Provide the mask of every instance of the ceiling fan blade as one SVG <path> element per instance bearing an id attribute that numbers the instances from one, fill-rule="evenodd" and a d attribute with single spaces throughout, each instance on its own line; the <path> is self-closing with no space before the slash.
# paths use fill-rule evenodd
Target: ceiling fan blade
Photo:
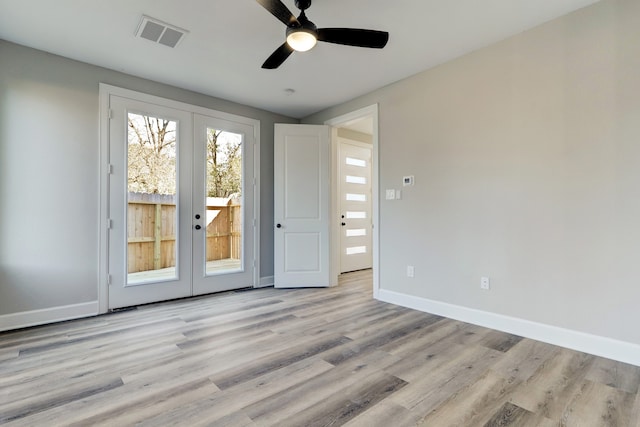
<path id="1" fill-rule="evenodd" d="M 347 28 L 324 28 L 317 30 L 319 41 L 352 46 L 372 48 L 382 48 L 387 44 L 389 37 L 389 32 L 371 30 Z"/>
<path id="2" fill-rule="evenodd" d="M 285 42 L 271 54 L 271 56 L 266 60 L 262 66 L 263 69 L 276 69 L 292 54 L 294 50 Z"/>
<path id="3" fill-rule="evenodd" d="M 279 20 L 289 27 L 294 26 L 298 26 L 300 25 L 297 19 L 285 5 L 279 0 L 256 0 L 261 5 L 274 16 Z"/>

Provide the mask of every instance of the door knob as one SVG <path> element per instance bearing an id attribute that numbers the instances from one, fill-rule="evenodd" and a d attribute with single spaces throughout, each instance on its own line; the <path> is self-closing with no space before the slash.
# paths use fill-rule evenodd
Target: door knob
<path id="1" fill-rule="evenodd" d="M 344 222 L 341 223 L 342 226 L 346 226 L 346 223 Z"/>
<path id="2" fill-rule="evenodd" d="M 279 222 L 276 226 L 277 228 L 281 228 L 282 226 Z"/>
<path id="3" fill-rule="evenodd" d="M 200 214 L 196 214 L 195 217 L 195 219 L 200 219 L 201 218 Z"/>
<path id="4" fill-rule="evenodd" d="M 199 225 L 195 225 L 195 229 L 197 230 L 200 230 L 202 227 L 198 224 Z"/>

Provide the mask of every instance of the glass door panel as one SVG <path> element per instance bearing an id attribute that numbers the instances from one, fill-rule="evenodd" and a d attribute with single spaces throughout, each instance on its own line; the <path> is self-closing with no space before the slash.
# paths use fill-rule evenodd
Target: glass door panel
<path id="1" fill-rule="evenodd" d="M 127 285 L 168 280 L 176 279 L 177 239 L 177 139 L 177 121 L 144 114 L 129 113 L 127 121 L 128 135 L 127 168 Z"/>
<path id="2" fill-rule="evenodd" d="M 111 95 L 110 100 L 111 118 L 109 124 L 109 157 L 111 171 L 109 185 L 109 214 L 111 227 L 109 231 L 109 274 L 111 282 L 109 289 L 109 309 L 183 297 L 191 295 L 191 253 L 192 241 L 190 220 L 192 195 L 191 178 L 191 146 L 193 138 L 192 117 L 187 112 L 167 107 Z"/>
<path id="3" fill-rule="evenodd" d="M 221 274 L 242 270 L 242 245 L 243 211 L 242 207 L 243 193 L 243 165 L 242 161 L 243 147 L 243 135 L 237 133 L 220 130 L 207 126 L 206 131 L 207 146 L 206 151 L 206 212 L 205 275 Z"/>
<path id="4" fill-rule="evenodd" d="M 254 231 L 254 147 L 253 127 L 245 124 L 197 114 L 194 118 L 194 203 L 193 207 L 195 228 L 193 253 L 194 295 L 243 287 L 238 285 L 252 286 L 254 279 L 253 253 Z"/>

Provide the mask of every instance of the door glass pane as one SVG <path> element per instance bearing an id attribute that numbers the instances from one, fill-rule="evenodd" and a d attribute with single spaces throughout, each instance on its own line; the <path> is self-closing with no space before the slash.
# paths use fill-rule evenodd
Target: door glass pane
<path id="1" fill-rule="evenodd" d="M 127 188 L 128 196 L 127 219 L 127 284 L 132 285 L 176 278 L 177 218 L 176 199 L 176 182 L 177 122 L 147 115 L 128 113 L 128 137 Z"/>
<path id="2" fill-rule="evenodd" d="M 346 237 L 355 237 L 366 236 L 366 229 L 347 229 L 346 232 Z"/>
<path id="3" fill-rule="evenodd" d="M 207 275 L 227 273 L 232 271 L 236 272 L 242 270 L 242 258 L 243 250 L 242 246 L 243 194 L 242 188 L 243 184 L 242 167 L 243 135 L 212 128 L 207 128 L 206 195 L 206 217 L 205 270 Z"/>
<path id="4" fill-rule="evenodd" d="M 349 219 L 366 219 L 367 216 L 365 211 L 347 211 L 346 214 L 346 218 Z"/>
<path id="5" fill-rule="evenodd" d="M 348 255 L 353 255 L 367 253 L 366 246 L 358 246 L 356 247 L 347 247 L 346 250 L 346 254 Z"/>
<path id="6" fill-rule="evenodd" d="M 366 202 L 366 196 L 365 194 L 355 193 L 346 193 L 346 200 L 349 201 Z"/>
<path id="7" fill-rule="evenodd" d="M 350 157 L 346 157 L 345 162 L 348 165 L 360 167 L 366 167 L 366 161 L 361 159 L 358 159 Z"/>
<path id="8" fill-rule="evenodd" d="M 355 176 L 347 175 L 345 179 L 345 180 L 347 183 L 358 184 L 366 184 L 366 177 L 359 176 Z"/>

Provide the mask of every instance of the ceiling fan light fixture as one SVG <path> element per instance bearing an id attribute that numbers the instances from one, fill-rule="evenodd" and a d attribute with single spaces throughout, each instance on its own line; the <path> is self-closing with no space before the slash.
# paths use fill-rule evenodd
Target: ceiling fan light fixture
<path id="1" fill-rule="evenodd" d="M 296 51 L 303 52 L 307 51 L 311 49 L 315 46 L 317 42 L 317 38 L 315 33 L 311 30 L 303 28 L 292 28 L 287 31 L 287 36 L 286 40 L 290 47 Z"/>

